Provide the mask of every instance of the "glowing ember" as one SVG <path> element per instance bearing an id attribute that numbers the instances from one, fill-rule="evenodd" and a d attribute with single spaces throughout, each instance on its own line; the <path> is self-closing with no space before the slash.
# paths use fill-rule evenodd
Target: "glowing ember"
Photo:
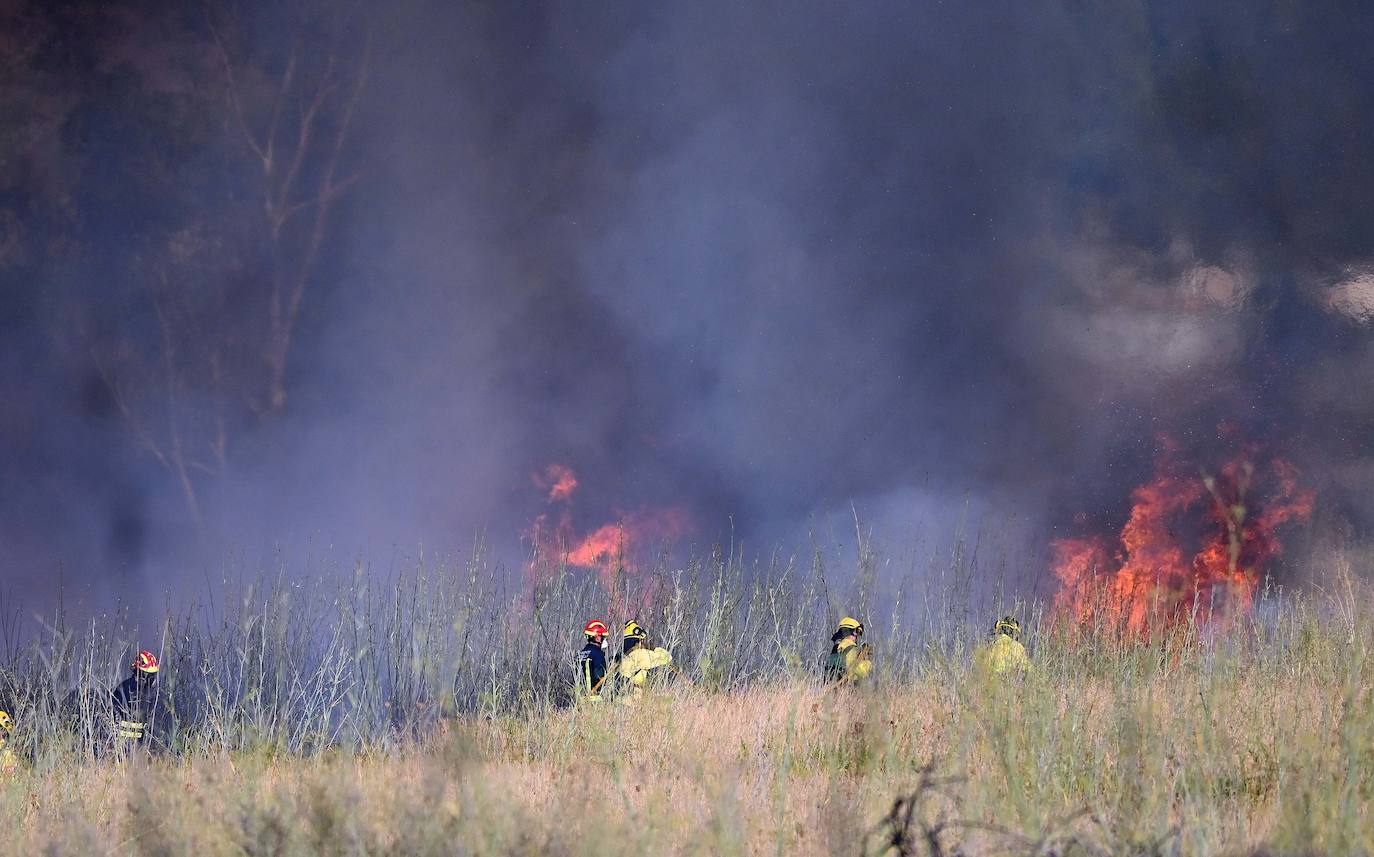
<path id="1" fill-rule="evenodd" d="M 1159 461 L 1154 479 L 1132 491 L 1132 512 L 1115 540 L 1092 535 L 1053 542 L 1054 572 L 1061 585 L 1055 609 L 1081 623 L 1102 619 L 1138 633 L 1185 618 L 1194 611 L 1203 619 L 1249 610 L 1266 565 L 1283 551 L 1277 530 L 1283 524 L 1309 518 L 1314 498 L 1312 491 L 1300 488 L 1294 467 L 1279 459 L 1259 468 L 1242 456 L 1229 461 L 1216 472 L 1189 472 L 1171 455 Z"/>

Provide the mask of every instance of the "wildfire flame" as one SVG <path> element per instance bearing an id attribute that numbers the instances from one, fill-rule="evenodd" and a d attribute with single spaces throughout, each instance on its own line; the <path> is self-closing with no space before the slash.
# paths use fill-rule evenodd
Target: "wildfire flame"
<path id="1" fill-rule="evenodd" d="M 1101 620 L 1137 633 L 1181 620 L 1196 609 L 1199 616 L 1218 618 L 1249 611 L 1266 566 L 1284 550 L 1277 529 L 1286 523 L 1306 520 L 1312 512 L 1314 492 L 1300 487 L 1296 468 L 1279 458 L 1257 467 L 1247 454 L 1232 458 L 1215 472 L 1188 471 L 1172 453 L 1159 460 L 1153 480 L 1133 490 L 1130 516 L 1114 540 L 1096 534 L 1053 541 L 1053 570 L 1061 586 L 1054 603 L 1057 611 L 1079 623 Z"/>
<path id="2" fill-rule="evenodd" d="M 570 500 L 578 485 L 577 479 L 571 468 L 558 464 L 552 464 L 545 468 L 543 474 L 536 474 L 534 478 L 535 485 L 547 492 L 547 498 L 549 502 L 565 502 Z"/>
<path id="3" fill-rule="evenodd" d="M 572 544 L 567 551 L 564 558 L 568 565 L 610 571 L 617 564 L 633 570 L 635 548 L 679 537 L 687 531 L 686 518 L 679 509 L 649 510 L 624 516 L 620 521 L 602 526 Z"/>
<path id="4" fill-rule="evenodd" d="M 535 519 L 527 534 L 534 547 L 534 554 L 528 570 L 536 578 L 545 577 L 562 565 L 596 570 L 613 589 L 618 575 L 637 573 L 644 549 L 685 535 L 690 529 L 688 516 L 680 508 L 646 509 L 621 515 L 616 521 L 602 525 L 583 535 L 577 535 L 568 506 L 579 483 L 572 468 L 553 463 L 536 478 L 536 484 L 547 493 L 547 501 L 564 505 L 554 516 L 546 512 Z"/>
<path id="5" fill-rule="evenodd" d="M 563 559 L 570 565 L 592 568 L 605 566 L 626 553 L 628 537 L 624 528 L 619 524 L 606 524 L 594 531 L 568 549 Z"/>

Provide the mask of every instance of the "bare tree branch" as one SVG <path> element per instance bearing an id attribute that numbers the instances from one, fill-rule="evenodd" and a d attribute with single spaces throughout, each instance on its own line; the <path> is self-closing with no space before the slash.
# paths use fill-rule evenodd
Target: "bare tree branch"
<path id="1" fill-rule="evenodd" d="M 269 125 L 267 141 L 265 147 L 264 169 L 267 174 L 271 175 L 274 164 L 275 142 L 283 106 L 292 87 L 297 61 L 297 48 L 293 46 L 286 68 L 282 76 Z"/>
<path id="2" fill-rule="evenodd" d="M 314 219 L 303 255 L 294 273 L 285 283 L 277 281 L 271 306 L 272 340 L 268 359 L 272 370 L 270 408 L 279 410 L 286 402 L 285 377 L 286 367 L 295 327 L 298 321 L 303 299 L 323 241 L 328 215 L 333 203 L 357 177 L 350 177 L 345 184 L 336 185 L 334 179 L 351 127 L 357 106 L 370 74 L 374 36 L 369 30 L 360 64 L 339 122 L 319 185 L 310 204 L 314 206 Z M 332 56 L 329 69 L 334 68 Z"/>
<path id="3" fill-rule="evenodd" d="M 271 158 L 259 143 L 249 125 L 242 103 L 233 65 L 219 28 L 215 25 L 212 12 L 208 2 L 203 6 L 206 22 L 224 69 L 230 101 L 239 126 L 245 138 L 252 150 L 264 164 L 264 169 L 270 171 Z"/>
<path id="4" fill-rule="evenodd" d="M 297 139 L 291 163 L 285 175 L 275 190 L 270 190 L 271 180 L 270 170 L 267 177 L 269 185 L 269 212 L 274 240 L 280 237 L 280 232 L 286 221 L 289 203 L 302 167 L 309 152 L 314 128 L 319 112 L 337 86 L 334 77 L 335 60 L 332 54 L 315 93 L 300 117 Z"/>
<path id="5" fill-rule="evenodd" d="M 162 359 L 165 373 L 167 422 L 171 453 L 168 457 L 180 484 L 187 507 L 198 527 L 202 520 L 196 489 L 189 474 L 179 418 L 177 372 L 175 359 L 176 349 L 171 327 L 165 309 L 155 293 L 153 297 L 154 309 L 162 335 Z M 168 289 L 167 277 L 165 271 L 161 273 L 164 292 Z"/>
<path id="6" fill-rule="evenodd" d="M 171 464 L 142 421 L 136 417 L 125 397 L 118 381 L 110 372 L 97 349 L 93 347 L 88 351 L 105 386 L 126 425 L 132 431 L 142 447 L 161 465 L 170 470 Z"/>

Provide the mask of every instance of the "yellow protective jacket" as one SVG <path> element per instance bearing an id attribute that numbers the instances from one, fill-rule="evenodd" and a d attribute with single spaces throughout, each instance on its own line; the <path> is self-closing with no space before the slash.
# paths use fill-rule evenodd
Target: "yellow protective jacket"
<path id="1" fill-rule="evenodd" d="M 629 689 L 632 696 L 637 696 L 641 694 L 651 671 L 668 666 L 672 661 L 672 654 L 664 648 L 649 649 L 638 647 L 623 655 L 617 667 L 617 673 L 623 685 Z"/>
<path id="2" fill-rule="evenodd" d="M 974 654 L 974 667 L 980 674 L 995 676 L 1011 673 L 1024 673 L 1030 670 L 1032 665 L 1025 648 L 1020 642 L 1005 634 L 998 634 L 995 639 L 979 647 Z"/>
<path id="3" fill-rule="evenodd" d="M 14 718 L 6 711 L 0 709 L 0 775 L 7 775 L 13 773 L 19 766 L 19 758 L 8 745 L 9 734 L 15 725 Z"/>
<path id="4" fill-rule="evenodd" d="M 18 769 L 19 765 L 19 758 L 7 745 L 6 738 L 0 734 L 0 775 L 7 775 L 12 773 Z"/>
<path id="5" fill-rule="evenodd" d="M 853 637 L 846 637 L 836 643 L 834 650 L 827 659 L 826 674 L 829 680 L 850 683 L 862 682 L 871 675 L 873 668 L 871 648 L 868 644 L 861 644 Z"/>

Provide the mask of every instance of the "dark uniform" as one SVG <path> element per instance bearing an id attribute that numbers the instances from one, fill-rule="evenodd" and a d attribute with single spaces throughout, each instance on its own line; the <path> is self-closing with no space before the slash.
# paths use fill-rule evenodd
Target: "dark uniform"
<path id="1" fill-rule="evenodd" d="M 577 654 L 577 668 L 579 691 L 587 697 L 599 696 L 607 670 L 607 663 L 604 651 L 600 645 L 593 640 L 589 640 L 582 650 Z"/>
<path id="2" fill-rule="evenodd" d="M 112 693 L 112 705 L 116 728 L 116 735 L 120 744 L 138 746 L 146 744 L 151 730 L 151 720 L 155 696 L 154 675 L 136 672 L 115 688 Z"/>

